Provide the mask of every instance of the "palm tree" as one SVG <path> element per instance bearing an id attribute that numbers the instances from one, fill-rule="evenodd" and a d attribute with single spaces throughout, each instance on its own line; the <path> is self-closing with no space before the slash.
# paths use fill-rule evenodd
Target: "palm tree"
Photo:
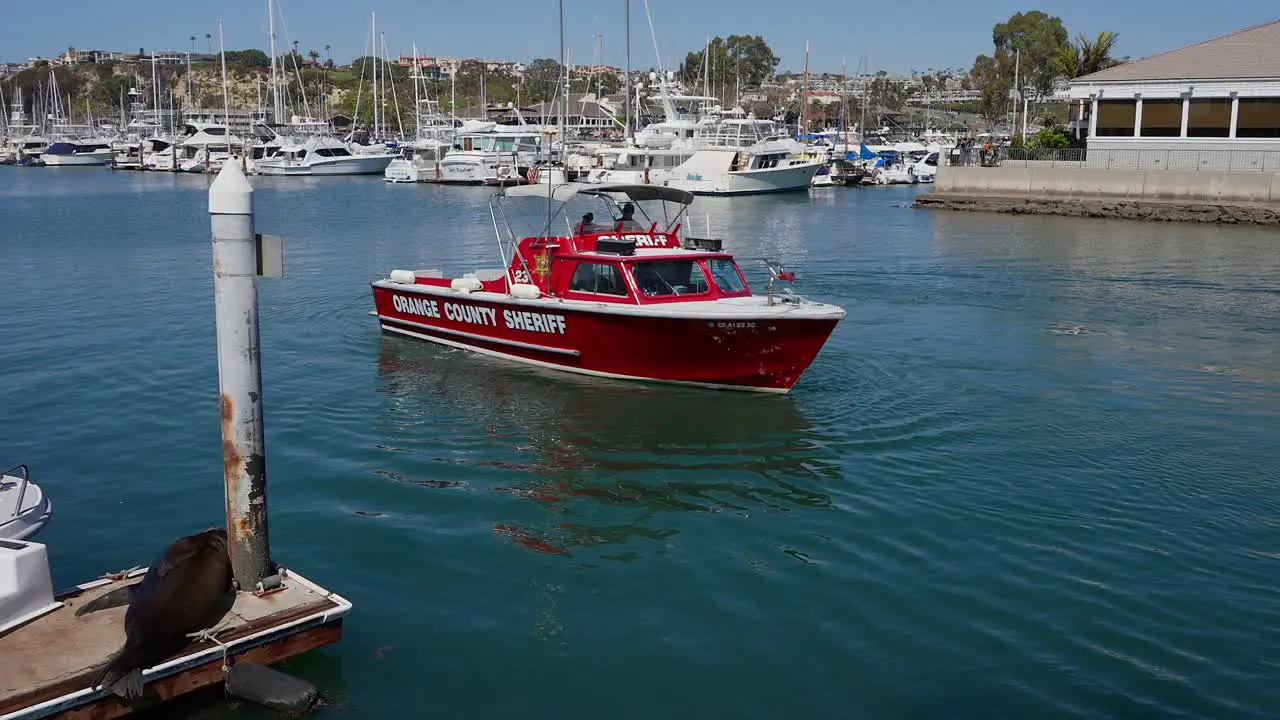
<path id="1" fill-rule="evenodd" d="M 207 45 L 207 50 L 209 55 L 212 55 L 211 38 L 212 37 L 211 33 L 205 33 L 205 37 Z"/>
<path id="2" fill-rule="evenodd" d="M 1095 40 L 1091 43 L 1081 36 L 1083 63 L 1082 70 L 1087 73 L 1096 72 L 1120 63 L 1111 57 L 1118 38 L 1117 32 L 1104 31 L 1099 33 Z"/>
<path id="3" fill-rule="evenodd" d="M 1102 31 L 1092 41 L 1083 33 L 1079 34 L 1076 44 L 1067 44 L 1061 47 L 1054 57 L 1055 66 L 1064 75 L 1070 79 L 1094 73 L 1119 64 L 1111 55 L 1118 39 L 1118 34 L 1110 31 Z"/>

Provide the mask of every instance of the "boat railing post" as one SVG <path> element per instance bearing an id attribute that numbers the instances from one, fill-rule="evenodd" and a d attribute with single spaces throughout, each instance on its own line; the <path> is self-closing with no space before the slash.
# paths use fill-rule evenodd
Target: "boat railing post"
<path id="1" fill-rule="evenodd" d="M 264 433 L 260 368 L 258 302 L 256 283 L 260 263 L 253 208 L 253 189 L 236 162 L 226 162 L 209 189 L 209 211 L 211 219 L 221 423 L 228 544 L 234 576 L 241 590 L 251 590 L 272 573 L 269 556 Z"/>

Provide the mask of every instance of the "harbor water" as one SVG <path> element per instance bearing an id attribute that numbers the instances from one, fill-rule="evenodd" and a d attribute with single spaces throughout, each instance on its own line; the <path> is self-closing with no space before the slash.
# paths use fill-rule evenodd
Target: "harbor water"
<path id="1" fill-rule="evenodd" d="M 846 307 L 848 315 L 790 396 L 772 397 L 595 380 L 552 374 L 379 333 L 367 283 L 398 267 L 466 271 L 499 265 L 484 189 L 387 185 L 376 178 L 255 178 L 258 231 L 285 237 L 285 278 L 260 282 L 272 556 L 354 601 L 341 643 L 291 663 L 330 699 L 320 717 L 795 718 L 1186 717 L 1277 718 L 1280 708 L 1280 237 L 1272 229 L 913 211 L 913 188 L 833 188 L 790 196 L 696 200 L 692 227 L 724 238 L 758 291 L 768 274 L 760 258 L 777 257 L 798 275 L 795 292 Z M 149 561 L 175 538 L 223 521 L 207 176 L 0 167 L 0 337 L 0 460 L 29 463 L 56 506 L 46 531 L 57 586 Z"/>

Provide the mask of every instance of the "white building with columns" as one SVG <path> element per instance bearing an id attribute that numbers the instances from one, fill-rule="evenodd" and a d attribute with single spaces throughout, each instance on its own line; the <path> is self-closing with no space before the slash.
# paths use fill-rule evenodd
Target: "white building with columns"
<path id="1" fill-rule="evenodd" d="M 1138 169 L 1206 169 L 1236 171 L 1280 171 L 1280 20 L 1073 79 L 1070 87 L 1072 131 L 1087 135 L 1087 166 Z"/>

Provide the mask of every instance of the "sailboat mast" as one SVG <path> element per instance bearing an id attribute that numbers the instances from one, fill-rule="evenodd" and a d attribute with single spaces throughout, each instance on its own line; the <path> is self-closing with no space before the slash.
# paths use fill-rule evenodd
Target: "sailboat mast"
<path id="1" fill-rule="evenodd" d="M 809 87 L 809 57 L 810 49 L 808 40 L 806 40 L 804 77 L 802 94 L 801 125 L 800 132 L 802 135 L 808 133 Z"/>
<path id="2" fill-rule="evenodd" d="M 379 118 L 378 95 L 377 91 L 378 83 L 378 42 L 376 28 L 376 12 L 371 12 L 371 39 L 373 48 L 374 58 L 372 77 L 373 132 L 369 142 L 377 142 L 379 123 Z"/>
<path id="3" fill-rule="evenodd" d="M 283 112 L 278 77 L 276 35 L 274 23 L 274 0 L 268 0 L 271 62 L 271 80 L 273 111 L 273 119 L 275 123 L 281 123 Z"/>
<path id="4" fill-rule="evenodd" d="M 706 37 L 704 44 L 704 66 L 703 70 L 704 78 L 704 96 L 710 96 L 710 68 L 709 37 Z"/>
<path id="5" fill-rule="evenodd" d="M 227 78 L 223 25 L 221 16 L 218 21 L 219 30 L 220 54 L 223 98 L 224 102 L 224 125 L 229 125 L 229 94 Z"/>
<path id="6" fill-rule="evenodd" d="M 558 121 L 559 125 L 559 134 L 562 152 L 565 146 L 565 129 L 568 100 L 569 84 L 569 76 L 565 58 L 564 29 L 564 2 L 560 0 L 559 5 L 560 63 L 563 76 L 562 81 L 563 88 Z"/>
<path id="7" fill-rule="evenodd" d="M 414 88 L 414 100 L 415 136 L 420 139 L 422 138 L 422 126 L 421 97 L 419 91 L 419 80 L 420 70 L 415 40 L 412 44 L 412 69 L 413 71 L 412 80 Z"/>
<path id="8" fill-rule="evenodd" d="M 847 100 L 848 96 L 847 73 L 847 60 L 842 58 L 841 111 L 841 125 L 842 137 L 845 143 L 847 151 L 848 143 L 848 107 Z"/>
<path id="9" fill-rule="evenodd" d="M 860 114 L 859 131 L 861 140 L 865 140 L 865 119 L 867 100 L 868 83 L 865 78 L 870 76 L 869 69 L 869 57 L 864 53 L 863 62 L 863 70 L 864 76 L 862 101 L 860 104 Z"/>
<path id="10" fill-rule="evenodd" d="M 152 86 L 153 88 L 153 107 L 156 112 L 156 119 L 158 126 L 161 120 L 160 111 L 161 107 L 159 87 L 157 76 L 155 52 L 153 51 L 151 55 Z"/>
<path id="11" fill-rule="evenodd" d="M 624 100 L 625 115 L 624 138 L 631 138 L 632 117 L 631 94 L 631 46 L 630 23 L 630 0 L 624 0 L 625 12 L 625 22 L 626 68 L 624 82 L 625 102 Z"/>

